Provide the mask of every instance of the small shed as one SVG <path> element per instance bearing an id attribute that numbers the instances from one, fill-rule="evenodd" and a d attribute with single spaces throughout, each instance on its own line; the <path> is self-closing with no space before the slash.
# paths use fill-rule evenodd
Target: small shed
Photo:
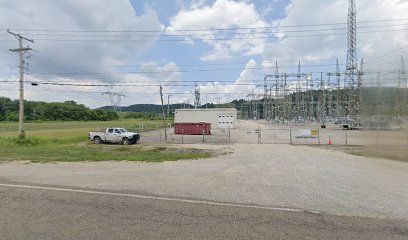
<path id="1" fill-rule="evenodd" d="M 180 123 L 198 123 L 203 122 L 211 124 L 211 128 L 221 128 L 219 129 L 235 128 L 236 121 L 237 117 L 237 109 L 233 108 L 214 108 L 210 109 L 176 109 L 174 116 L 175 116 L 174 121 L 175 124 Z"/>

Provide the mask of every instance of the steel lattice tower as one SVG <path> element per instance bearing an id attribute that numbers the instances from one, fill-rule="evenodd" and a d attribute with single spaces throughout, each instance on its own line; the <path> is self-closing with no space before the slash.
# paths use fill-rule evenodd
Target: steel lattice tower
<path id="1" fill-rule="evenodd" d="M 359 114 L 359 104 L 360 104 L 358 91 L 359 85 L 357 79 L 359 74 L 358 69 L 358 64 L 356 47 L 357 43 L 357 38 L 356 29 L 357 31 L 356 7 L 355 0 L 349 0 L 348 11 L 348 46 L 347 53 L 345 81 L 345 86 L 347 94 L 346 98 L 348 103 L 345 110 L 345 114 L 354 117 Z"/>
<path id="2" fill-rule="evenodd" d="M 120 105 L 122 100 L 122 97 L 126 97 L 126 95 L 122 93 L 114 92 L 110 92 L 111 91 L 107 92 L 103 92 L 102 95 L 109 95 L 109 99 L 111 104 L 114 111 L 121 111 Z"/>
<path id="3" fill-rule="evenodd" d="M 196 83 L 195 82 L 194 98 L 194 106 L 196 110 L 200 105 L 201 104 L 200 99 L 200 87 L 196 85 L 198 84 Z"/>

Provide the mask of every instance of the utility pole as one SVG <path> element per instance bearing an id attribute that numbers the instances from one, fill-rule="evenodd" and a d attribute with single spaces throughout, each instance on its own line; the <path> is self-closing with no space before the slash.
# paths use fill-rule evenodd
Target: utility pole
<path id="1" fill-rule="evenodd" d="M 309 76 L 306 77 L 305 95 L 306 101 L 305 106 L 306 112 L 305 110 L 307 119 L 310 123 L 310 106 L 309 89 Z M 305 120 L 306 122 L 306 117 Z"/>
<path id="2" fill-rule="evenodd" d="M 164 107 L 163 98 L 163 94 L 162 89 L 163 91 L 162 85 L 160 85 L 160 91 L 161 103 L 162 107 L 163 121 L 164 130 L 165 136 L 165 140 L 167 140 L 167 133 L 166 118 Z"/>
<path id="3" fill-rule="evenodd" d="M 19 85 L 19 137 L 21 138 L 25 138 L 24 125 L 23 127 L 24 121 L 24 62 L 25 64 L 24 58 L 24 54 L 28 51 L 32 49 L 28 47 L 24 48 L 23 47 L 23 40 L 33 43 L 34 43 L 34 39 L 29 39 L 24 37 L 19 34 L 11 32 L 8 28 L 7 32 L 15 37 L 19 42 L 19 48 L 15 49 L 10 49 L 10 51 L 19 53 L 19 72 L 20 76 Z"/>
<path id="4" fill-rule="evenodd" d="M 296 87 L 296 118 L 300 119 L 299 118 L 300 116 L 304 117 L 303 106 L 301 109 L 301 84 L 301 61 L 299 60 L 297 76 L 297 84 L 295 85 Z"/>
<path id="5" fill-rule="evenodd" d="M 313 73 L 310 73 L 310 83 L 308 83 L 308 88 L 309 88 L 308 92 L 309 106 L 309 121 L 311 122 L 313 119 L 315 114 L 314 113 L 314 90 L 313 77 Z"/>
<path id="6" fill-rule="evenodd" d="M 358 77 L 356 94 L 357 104 L 357 112 L 360 113 L 362 107 L 361 106 L 363 102 L 363 84 L 364 66 L 364 58 L 361 58 L 360 67 L 359 71 L 358 72 Z"/>
<path id="7" fill-rule="evenodd" d="M 336 59 L 336 73 L 337 87 L 336 104 L 337 119 L 338 119 L 343 115 L 342 112 L 343 106 L 342 95 L 340 91 L 341 87 L 340 84 L 340 76 L 341 76 L 340 72 L 338 59 Z"/>
<path id="8" fill-rule="evenodd" d="M 169 122 L 170 112 L 169 102 L 170 98 L 172 95 L 173 94 L 168 94 L 167 97 L 168 97 L 167 110 L 167 126 L 169 126 Z"/>
<path id="9" fill-rule="evenodd" d="M 324 127 L 325 123 L 326 103 L 325 86 L 323 78 L 323 74 L 321 71 L 320 82 L 320 87 L 321 91 L 319 95 L 319 110 L 320 114 L 319 115 L 321 127 Z"/>
<path id="10" fill-rule="evenodd" d="M 257 120 L 257 108 L 255 99 L 254 86 L 252 89 L 252 94 L 250 94 L 252 97 L 253 109 L 252 118 L 254 118 L 254 120 Z"/>
<path id="11" fill-rule="evenodd" d="M 288 114 L 288 107 L 287 90 L 287 74 L 285 73 L 283 74 L 284 84 L 283 94 L 284 100 L 283 98 L 284 102 L 284 110 L 283 108 L 284 113 L 283 114 L 284 118 L 282 124 L 287 120 L 289 119 Z"/>
<path id="12" fill-rule="evenodd" d="M 264 80 L 264 103 L 263 118 L 266 119 L 269 123 L 272 114 L 270 110 L 270 101 L 271 103 L 270 95 L 271 85 L 269 91 L 269 96 L 268 93 L 267 80 L 269 77 L 273 77 L 273 75 L 265 75 Z"/>
<path id="13" fill-rule="evenodd" d="M 267 118 L 266 110 L 267 102 L 267 78 L 265 75 L 264 80 L 264 89 L 263 104 L 263 116 L 262 116 L 265 121 Z"/>
<path id="14" fill-rule="evenodd" d="M 274 106 L 275 120 L 277 120 L 279 124 L 279 106 L 278 98 L 279 78 L 280 77 L 279 74 L 278 63 L 276 60 L 275 65 L 275 89 Z"/>

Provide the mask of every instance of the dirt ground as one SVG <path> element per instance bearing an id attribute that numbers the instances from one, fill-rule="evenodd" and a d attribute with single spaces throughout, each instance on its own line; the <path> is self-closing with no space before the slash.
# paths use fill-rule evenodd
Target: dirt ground
<path id="1" fill-rule="evenodd" d="M 174 134 L 174 128 L 167 129 L 168 138 L 166 142 L 164 135 L 164 130 L 149 132 L 142 134 L 143 141 L 154 142 L 183 143 L 205 143 L 209 144 L 246 143 L 286 144 L 328 144 L 330 139 L 332 145 L 362 145 L 361 131 L 346 131 L 342 130 L 337 126 L 329 123 L 326 129 L 321 129 L 315 124 L 308 125 L 304 126 L 300 125 L 275 124 L 264 121 L 238 120 L 234 129 L 211 129 L 211 135 L 182 135 Z M 307 139 L 302 136 L 300 130 L 319 130 L 319 135 L 311 136 Z"/>
<path id="2" fill-rule="evenodd" d="M 205 144 L 203 145 L 226 144 L 284 144 L 318 146 L 328 148 L 358 155 L 363 155 L 401 160 L 408 160 L 408 131 L 404 130 L 379 130 L 375 131 L 361 130 L 342 130 L 339 126 L 328 122 L 325 129 L 320 128 L 319 123 L 314 123 L 306 125 L 294 124 L 283 124 L 271 123 L 261 120 L 256 121 L 250 120 L 237 120 L 235 129 L 212 129 L 211 135 L 176 135 L 173 128 L 167 129 L 169 139 L 165 140 L 164 134 L 164 130 L 149 132 L 142 134 L 142 141 L 155 143 L 159 142 L 173 144 Z M 305 136 L 303 132 L 317 130 L 319 134 Z"/>

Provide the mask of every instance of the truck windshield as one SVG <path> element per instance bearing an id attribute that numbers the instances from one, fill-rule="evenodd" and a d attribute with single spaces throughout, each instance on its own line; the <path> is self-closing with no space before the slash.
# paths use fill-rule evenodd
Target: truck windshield
<path id="1" fill-rule="evenodd" d="M 123 133 L 129 132 L 128 131 L 128 130 L 124 128 L 120 128 L 122 129 L 118 129 Z"/>

